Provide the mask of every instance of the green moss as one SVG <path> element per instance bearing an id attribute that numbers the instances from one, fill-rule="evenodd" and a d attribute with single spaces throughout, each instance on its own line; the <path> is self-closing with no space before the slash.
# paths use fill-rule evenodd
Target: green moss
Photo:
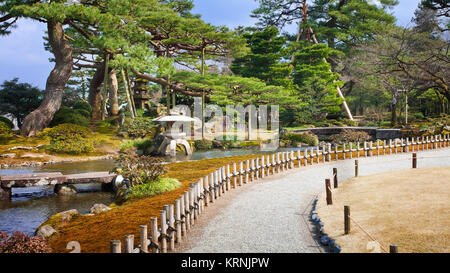
<path id="1" fill-rule="evenodd" d="M 180 187 L 181 183 L 177 179 L 169 178 L 160 178 L 158 181 L 142 184 L 135 186 L 131 188 L 131 192 L 129 196 L 130 199 L 140 198 L 151 197 L 170 191 L 174 190 Z"/>

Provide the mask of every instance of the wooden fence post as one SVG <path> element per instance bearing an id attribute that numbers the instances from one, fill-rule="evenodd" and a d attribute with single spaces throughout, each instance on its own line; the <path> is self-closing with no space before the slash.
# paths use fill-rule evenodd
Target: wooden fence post
<path id="1" fill-rule="evenodd" d="M 158 253 L 159 251 L 159 242 L 158 222 L 157 217 L 151 217 L 150 221 L 151 233 L 151 245 L 152 253 Z"/>
<path id="2" fill-rule="evenodd" d="M 230 164 L 227 164 L 226 180 L 227 185 L 226 190 L 229 191 L 231 190 L 231 176 L 232 176 L 231 172 L 231 168 Z"/>
<path id="3" fill-rule="evenodd" d="M 184 199 L 185 217 L 186 227 L 186 231 L 188 231 L 190 230 L 191 222 L 191 217 L 190 204 L 189 193 L 190 192 L 186 191 L 184 193 Z"/>
<path id="4" fill-rule="evenodd" d="M 333 204 L 332 200 L 331 183 L 330 179 L 325 179 L 326 195 L 326 197 L 327 205 L 331 205 Z"/>
<path id="5" fill-rule="evenodd" d="M 185 235 L 186 237 L 187 226 L 186 221 L 187 221 L 185 205 L 186 205 L 186 201 L 184 199 L 184 195 L 180 195 L 180 207 L 181 225 L 181 231 L 184 237 Z"/>
<path id="6" fill-rule="evenodd" d="M 196 217 L 196 211 L 194 203 L 195 202 L 194 197 L 195 199 L 194 188 L 190 187 L 189 190 L 189 202 L 190 220 L 190 226 L 192 227 L 194 224 Z"/>
<path id="7" fill-rule="evenodd" d="M 359 173 L 359 161 L 357 160 L 355 160 L 355 177 L 358 177 Z"/>
<path id="8" fill-rule="evenodd" d="M 343 143 L 343 151 L 342 149 L 343 155 L 343 160 L 347 159 L 346 158 L 346 145 L 347 144 Z"/>
<path id="9" fill-rule="evenodd" d="M 412 168 L 415 168 L 413 169 L 417 168 L 417 155 L 418 154 L 414 153 L 412 155 Z"/>
<path id="10" fill-rule="evenodd" d="M 265 178 L 266 166 L 265 156 L 263 155 L 261 158 L 261 167 L 260 165 L 261 171 L 261 179 L 264 179 Z"/>
<path id="11" fill-rule="evenodd" d="M 160 234 L 161 246 L 161 252 L 163 253 L 167 253 L 167 227 L 166 216 L 166 212 L 165 210 L 161 210 L 160 213 L 160 222 L 161 230 Z"/>
<path id="12" fill-rule="evenodd" d="M 176 231 L 174 215 L 174 206 L 173 204 L 169 204 L 168 218 L 169 217 L 168 222 L 169 228 L 168 226 L 169 233 L 168 231 L 169 238 L 170 236 L 169 250 L 173 251 L 175 248 L 175 243 Z"/>
<path id="13" fill-rule="evenodd" d="M 214 203 L 215 197 L 215 191 L 214 178 L 214 174 L 212 171 L 209 175 L 209 186 L 210 202 L 213 203 Z"/>
<path id="14" fill-rule="evenodd" d="M 243 165 L 243 161 L 241 161 L 240 164 L 239 179 L 239 186 L 242 186 L 243 182 L 243 176 L 244 172 Z"/>
<path id="15" fill-rule="evenodd" d="M 344 234 L 349 234 L 351 229 L 350 218 L 350 206 L 344 206 Z"/>
<path id="16" fill-rule="evenodd" d="M 338 181 L 337 172 L 337 168 L 333 168 L 333 176 L 334 184 L 334 188 L 338 188 Z"/>
<path id="17" fill-rule="evenodd" d="M 111 240 L 110 243 L 110 247 L 111 253 L 121 253 L 121 241 L 119 240 Z"/>
<path id="18" fill-rule="evenodd" d="M 180 204 L 181 200 L 180 199 L 176 199 L 175 202 L 175 214 L 176 232 L 176 243 L 179 244 L 181 243 L 182 233 L 182 225 L 181 220 L 182 222 L 181 215 L 181 208 Z"/>
<path id="19" fill-rule="evenodd" d="M 357 158 L 361 157 L 360 156 L 360 144 L 361 143 L 357 142 L 357 150 L 356 148 L 357 152 Z"/>
<path id="20" fill-rule="evenodd" d="M 390 245 L 390 253 L 398 253 L 398 249 L 397 245 Z"/>
<path id="21" fill-rule="evenodd" d="M 148 238 L 147 225 L 140 225 L 140 240 L 141 252 L 146 253 L 148 253 Z"/>
<path id="22" fill-rule="evenodd" d="M 246 165 L 245 172 L 245 179 L 244 183 L 247 184 L 249 181 L 250 164 L 250 160 L 246 160 L 246 164 L 245 167 Z"/>
<path id="23" fill-rule="evenodd" d="M 134 235 L 130 234 L 132 235 L 125 235 L 124 244 L 124 252 L 127 253 L 134 253 Z"/>

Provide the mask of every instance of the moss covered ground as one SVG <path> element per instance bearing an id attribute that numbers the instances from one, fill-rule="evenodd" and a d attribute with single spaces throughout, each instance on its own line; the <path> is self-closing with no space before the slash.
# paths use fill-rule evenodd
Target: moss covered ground
<path id="1" fill-rule="evenodd" d="M 238 162 L 257 157 L 256 155 L 248 155 L 246 156 L 240 156 L 201 160 L 201 161 L 173 163 L 168 165 L 169 171 L 166 177 L 175 178 L 181 182 L 181 187 L 169 192 L 154 197 L 128 202 L 120 206 L 113 206 L 112 210 L 103 213 L 95 216 L 81 216 L 67 223 L 61 224 L 55 223 L 60 234 L 52 236 L 48 241 L 55 252 L 67 252 L 66 247 L 67 243 L 71 241 L 79 241 L 82 253 L 104 253 L 109 252 L 110 239 L 122 240 L 126 234 L 134 234 L 135 238 L 135 244 L 139 243 L 139 225 L 149 225 L 150 217 L 158 217 L 163 206 L 167 204 L 173 204 L 185 191 L 189 189 L 189 183 L 194 182 L 218 168 L 227 164 Z"/>

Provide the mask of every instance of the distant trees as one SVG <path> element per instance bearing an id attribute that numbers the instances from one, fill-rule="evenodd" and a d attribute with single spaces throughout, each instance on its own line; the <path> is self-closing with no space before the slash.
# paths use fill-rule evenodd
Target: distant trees
<path id="1" fill-rule="evenodd" d="M 16 118 L 19 128 L 22 126 L 24 118 L 32 111 L 39 107 L 42 99 L 43 93 L 40 89 L 31 85 L 27 83 L 20 83 L 18 78 L 14 78 L 14 79 L 10 81 L 6 80 L 0 86 L 0 115 L 4 115 L 9 114 Z"/>

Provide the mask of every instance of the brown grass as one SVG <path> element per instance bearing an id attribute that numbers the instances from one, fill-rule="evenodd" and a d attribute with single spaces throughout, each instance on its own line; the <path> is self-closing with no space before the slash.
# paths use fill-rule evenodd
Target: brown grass
<path id="1" fill-rule="evenodd" d="M 253 155 L 222 158 L 201 160 L 202 161 L 175 163 L 169 164 L 169 172 L 167 176 L 178 179 L 182 184 L 180 188 L 161 195 L 131 202 L 115 208 L 107 212 L 94 216 L 81 216 L 68 223 L 60 224 L 58 227 L 59 234 L 52 237 L 49 242 L 55 252 L 66 252 L 66 246 L 69 241 L 77 241 L 80 243 L 82 252 L 110 252 L 109 245 L 111 239 L 122 240 L 126 234 L 134 234 L 136 245 L 139 241 L 139 225 L 149 225 L 150 217 L 158 217 L 164 204 L 173 204 L 176 199 L 185 191 L 189 189 L 189 183 L 194 182 L 218 168 L 227 164 L 257 157 Z"/>
<path id="2" fill-rule="evenodd" d="M 320 196 L 318 204 L 318 215 L 324 223 L 324 231 L 342 247 L 342 252 L 362 253 L 373 252 L 372 247 L 368 247 L 368 243 L 372 241 L 355 223 L 351 221 L 351 231 L 349 235 L 344 235 L 344 205 L 349 205 L 351 209 L 351 217 L 381 244 L 380 252 L 389 251 L 389 244 L 397 244 L 400 252 L 416 253 L 439 252 L 450 253 L 450 212 L 449 208 L 450 192 L 450 167 L 443 168 L 428 168 L 397 171 L 350 179 L 338 189 L 333 192 L 333 206 L 326 206 L 325 195 Z"/>

